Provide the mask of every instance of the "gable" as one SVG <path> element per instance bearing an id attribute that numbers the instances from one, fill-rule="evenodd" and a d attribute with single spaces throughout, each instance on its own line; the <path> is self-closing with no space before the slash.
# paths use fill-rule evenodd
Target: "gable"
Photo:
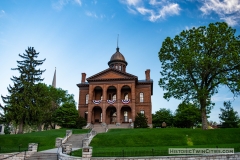
<path id="1" fill-rule="evenodd" d="M 103 80 L 112 79 L 137 79 L 137 77 L 128 73 L 117 70 L 117 69 L 110 68 L 108 69 L 107 69 L 92 76 L 88 78 L 87 77 L 87 81 Z"/>
<path id="2" fill-rule="evenodd" d="M 108 72 L 104 74 L 97 77 L 95 78 L 100 79 L 116 79 L 123 78 L 127 78 L 127 76 L 121 74 L 111 71 L 112 72 Z"/>

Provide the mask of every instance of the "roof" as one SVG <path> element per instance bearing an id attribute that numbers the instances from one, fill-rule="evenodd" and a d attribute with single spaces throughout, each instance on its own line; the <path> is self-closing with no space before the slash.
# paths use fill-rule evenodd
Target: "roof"
<path id="1" fill-rule="evenodd" d="M 136 80 L 139 78 L 136 76 L 123 71 L 113 68 L 109 68 L 107 69 L 102 71 L 94 75 L 87 78 L 87 79 L 88 82 L 93 81 L 112 80 L 127 80 L 132 79 Z"/>

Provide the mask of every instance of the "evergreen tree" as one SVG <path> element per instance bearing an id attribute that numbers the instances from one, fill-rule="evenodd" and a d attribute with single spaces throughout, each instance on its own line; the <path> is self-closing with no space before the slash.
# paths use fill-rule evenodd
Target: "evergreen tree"
<path id="1" fill-rule="evenodd" d="M 65 103 L 55 111 L 53 115 L 54 119 L 54 122 L 62 127 L 67 128 L 76 128 L 76 125 L 78 117 L 78 110 L 77 112 L 76 107 L 74 103 Z"/>
<path id="2" fill-rule="evenodd" d="M 220 108 L 220 109 L 222 113 L 218 115 L 220 116 L 219 117 L 222 121 L 222 126 L 225 128 L 238 128 L 238 124 L 240 120 L 239 119 L 238 112 L 234 111 L 233 106 L 232 108 L 231 103 L 229 100 L 228 102 L 224 102 L 224 107 L 226 108 Z"/>
<path id="3" fill-rule="evenodd" d="M 141 113 L 137 113 L 136 117 L 135 118 L 134 124 L 134 128 L 148 128 L 148 123 L 147 119 L 145 115 Z"/>
<path id="4" fill-rule="evenodd" d="M 12 68 L 12 70 L 17 70 L 21 74 L 18 76 L 13 76 L 11 79 L 13 83 L 13 86 L 9 85 L 8 89 L 9 95 L 5 96 L 1 96 L 3 101 L 6 105 L 3 108 L 7 121 L 14 121 L 18 126 L 19 124 L 19 129 L 18 133 L 23 133 L 23 128 L 25 124 L 32 124 L 36 123 L 36 118 L 38 115 L 39 105 L 36 105 L 38 95 L 37 89 L 35 85 L 44 80 L 40 77 L 45 70 L 36 69 L 38 66 L 42 65 L 45 60 L 36 60 L 39 54 L 33 47 L 29 47 L 25 52 L 27 53 L 19 54 L 19 57 L 24 60 L 17 61 L 17 68 Z"/>

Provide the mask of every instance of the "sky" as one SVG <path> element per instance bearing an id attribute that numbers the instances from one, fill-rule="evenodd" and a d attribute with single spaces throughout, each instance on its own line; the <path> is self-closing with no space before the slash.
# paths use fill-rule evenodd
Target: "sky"
<path id="1" fill-rule="evenodd" d="M 240 35 L 240 0 L 0 0 L 0 71 L 1 75 L 0 82 L 0 95 L 8 96 L 7 87 L 13 84 L 10 78 L 20 74 L 16 71 L 12 71 L 11 68 L 17 68 L 17 60 L 22 60 L 17 54 L 23 54 L 28 47 L 34 47 L 39 54 L 38 60 L 46 58 L 44 64 L 39 68 L 46 69 L 42 76 L 46 84 L 51 85 L 53 78 L 55 68 L 56 66 L 56 85 L 74 95 L 75 100 L 78 104 L 79 88 L 75 85 L 81 82 L 81 73 L 85 72 L 89 77 L 108 68 L 108 62 L 116 50 L 117 44 L 117 38 L 119 34 L 118 45 L 128 64 L 126 71 L 131 74 L 138 76 L 139 80 L 145 79 L 145 69 L 151 69 L 150 75 L 154 82 L 152 100 L 152 112 L 154 113 L 161 108 L 166 108 L 174 112 L 181 101 L 172 98 L 168 101 L 163 98 L 164 90 L 157 85 L 160 78 L 161 65 L 158 57 L 158 53 L 164 40 L 168 37 L 172 38 L 179 34 L 181 31 L 190 29 L 193 27 L 206 26 L 210 23 L 221 22 L 226 22 L 236 30 L 236 35 Z M 219 93 L 213 96 L 212 100 L 215 104 L 208 120 L 219 122 L 220 108 L 223 108 L 223 102 L 230 100 L 234 109 L 240 113 L 240 98 L 234 98 L 230 91 L 225 87 L 220 87 Z M 3 104 L 1 97 L 0 103 Z"/>

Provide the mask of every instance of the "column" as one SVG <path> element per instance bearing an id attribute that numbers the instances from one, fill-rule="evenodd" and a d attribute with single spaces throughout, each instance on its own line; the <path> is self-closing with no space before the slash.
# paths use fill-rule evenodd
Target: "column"
<path id="1" fill-rule="evenodd" d="M 101 104 L 102 102 L 102 125 L 106 125 L 106 104 L 107 100 L 106 102 L 107 99 L 107 95 L 106 97 L 107 93 L 106 85 L 104 83 L 103 88 L 103 98 Z"/>
<path id="2" fill-rule="evenodd" d="M 132 104 L 131 102 L 132 106 L 131 104 L 132 117 L 133 123 L 135 120 L 136 112 L 135 111 L 136 107 L 135 109 L 135 102 L 136 104 L 135 100 L 136 96 L 135 89 L 135 83 L 132 83 L 131 85 L 132 99 L 131 98 Z"/>
<path id="3" fill-rule="evenodd" d="M 117 107 L 116 105 L 117 109 L 116 107 L 117 113 L 117 121 L 116 125 L 120 125 L 121 123 L 120 119 L 121 115 L 121 87 L 118 83 L 117 88 Z"/>

